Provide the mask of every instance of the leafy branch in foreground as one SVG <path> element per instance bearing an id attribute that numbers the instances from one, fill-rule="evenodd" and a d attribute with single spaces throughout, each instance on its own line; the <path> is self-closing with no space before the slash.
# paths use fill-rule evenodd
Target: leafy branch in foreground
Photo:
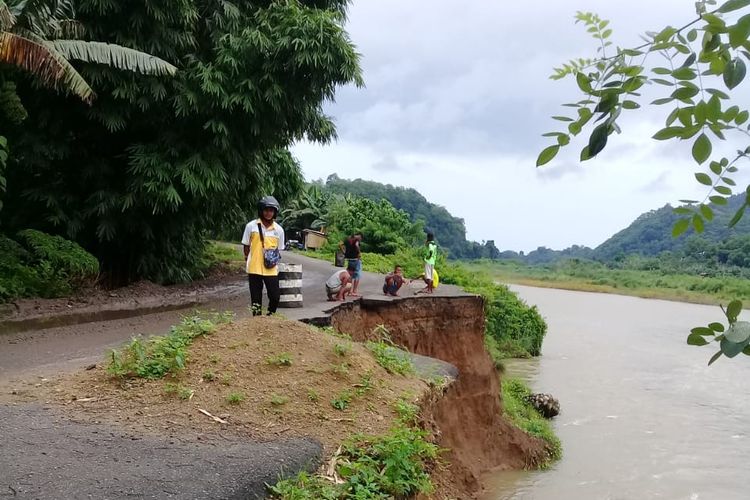
<path id="1" fill-rule="evenodd" d="M 750 135 L 750 111 L 732 103 L 730 93 L 744 81 L 746 73 L 746 61 L 750 59 L 750 14 L 740 15 L 750 4 L 750 0 L 729 0 L 709 12 L 708 7 L 715 4 L 715 0 L 705 0 L 696 3 L 697 17 L 678 28 L 668 26 L 657 32 L 647 32 L 643 37 L 645 43 L 633 48 L 612 48 L 610 22 L 592 13 L 577 13 L 575 22 L 581 22 L 599 45 L 595 59 L 577 59 L 555 69 L 551 79 L 574 77 L 584 99 L 563 105 L 575 109 L 574 116 L 552 116 L 567 124 L 566 130 L 550 132 L 542 135 L 554 138 L 556 143 L 544 149 L 537 158 L 537 167 L 552 161 L 562 147 L 566 146 L 589 125 L 594 128 L 580 154 L 580 161 L 590 160 L 604 150 L 612 133 L 621 132 L 618 122 L 622 112 L 641 108 L 641 88 L 648 84 L 665 89 L 665 94 L 650 103 L 657 106 L 672 105 L 665 119 L 665 126 L 653 135 L 656 140 L 690 140 L 692 156 L 699 165 L 709 162 L 708 172 L 695 173 L 697 181 L 711 188 L 703 200 L 681 200 L 689 206 L 679 208 L 680 220 L 676 223 L 673 233 L 679 236 L 692 225 L 696 232 L 702 232 L 705 224 L 714 218 L 713 205 L 725 205 L 736 183 L 732 176 L 739 170 L 734 163 L 750 154 L 747 140 Z M 737 141 L 746 141 L 733 160 L 723 157 L 711 161 L 714 141 L 727 139 L 728 132 L 737 135 Z M 738 211 L 732 222 L 738 222 L 750 202 L 749 193 L 746 202 Z M 657 62 L 647 65 L 656 56 Z"/>
<path id="2" fill-rule="evenodd" d="M 742 303 L 737 300 L 730 302 L 726 309 L 722 308 L 728 322 L 728 326 L 718 322 L 713 322 L 704 327 L 693 328 L 687 339 L 688 345 L 701 346 L 707 345 L 713 342 L 718 342 L 720 348 L 710 359 L 708 363 L 710 365 L 722 356 L 732 358 L 741 353 L 750 356 L 750 322 L 737 320 L 742 308 Z"/>
<path id="3" fill-rule="evenodd" d="M 672 229 L 673 236 L 679 236 L 692 227 L 698 233 L 703 232 L 705 224 L 714 219 L 714 207 L 726 205 L 736 183 L 734 176 L 738 171 L 736 163 L 750 155 L 750 111 L 733 102 L 732 93 L 745 79 L 750 52 L 750 0 L 727 0 L 717 7 L 717 0 L 699 0 L 695 5 L 697 17 L 678 28 L 667 26 L 657 32 L 648 32 L 642 37 L 645 43 L 633 48 L 612 48 L 610 23 L 591 13 L 577 12 L 576 22 L 581 22 L 599 45 L 594 59 L 577 59 L 555 69 L 551 79 L 574 77 L 584 99 L 563 105 L 575 109 L 573 117 L 556 115 L 552 118 L 567 124 L 567 129 L 542 134 L 555 139 L 555 143 L 541 151 L 536 162 L 538 167 L 547 164 L 587 126 L 594 127 L 580 154 L 581 162 L 593 158 L 604 150 L 612 133 L 621 132 L 618 122 L 622 112 L 641 108 L 641 88 L 648 84 L 666 90 L 665 94 L 649 103 L 658 106 L 670 105 L 671 109 L 666 115 L 664 126 L 653 135 L 654 140 L 690 140 L 692 157 L 699 166 L 708 162 L 708 170 L 695 173 L 696 181 L 710 188 L 703 200 L 680 200 L 687 205 L 674 209 L 680 217 Z M 723 348 L 710 362 L 724 354 L 731 357 L 743 351 L 745 346 L 737 350 L 747 339 L 744 327 L 738 327 L 727 309 L 731 333 L 702 327 L 693 330 L 689 339 L 690 345 L 701 345 L 704 336 L 715 334 Z M 734 158 L 712 158 L 714 141 L 725 141 L 731 132 L 733 141 L 741 143 Z M 750 185 L 745 189 L 745 200 L 731 219 L 730 227 L 737 224 L 750 204 Z M 658 58 L 656 63 L 646 62 Z"/>

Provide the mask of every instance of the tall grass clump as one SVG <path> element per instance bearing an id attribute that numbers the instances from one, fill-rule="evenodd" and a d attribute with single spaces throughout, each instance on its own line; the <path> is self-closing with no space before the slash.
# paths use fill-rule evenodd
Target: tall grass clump
<path id="1" fill-rule="evenodd" d="M 269 489 L 273 498 L 288 500 L 412 498 L 418 494 L 428 495 L 435 491 L 428 472 L 436 465 L 440 451 L 437 446 L 427 441 L 427 432 L 420 429 L 400 424 L 381 436 L 356 435 L 342 444 L 341 453 L 335 459 L 335 471 L 344 483 L 336 484 L 320 476 L 311 475 L 303 472 L 292 478 L 280 481 Z"/>
<path id="2" fill-rule="evenodd" d="M 183 370 L 188 360 L 187 353 L 187 347 L 198 337 L 212 333 L 219 324 L 229 322 L 233 316 L 231 312 L 206 314 L 196 312 L 193 316 L 184 317 L 179 325 L 172 326 L 168 335 L 164 336 L 156 336 L 146 340 L 136 338 L 119 350 L 111 350 L 109 358 L 108 372 L 117 378 L 125 379 L 132 378 L 159 379 L 169 374 L 173 375 Z"/>

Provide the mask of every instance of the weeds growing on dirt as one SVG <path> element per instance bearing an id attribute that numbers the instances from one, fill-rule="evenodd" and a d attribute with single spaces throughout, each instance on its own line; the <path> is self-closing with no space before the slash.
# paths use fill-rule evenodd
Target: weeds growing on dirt
<path id="1" fill-rule="evenodd" d="M 342 391 L 329 401 L 333 407 L 342 411 L 346 409 L 355 399 L 363 396 L 368 392 L 373 389 L 372 374 L 368 371 L 367 373 L 363 374 L 358 384 L 354 384 L 354 391 L 347 389 Z"/>
<path id="2" fill-rule="evenodd" d="M 197 312 L 191 316 L 184 317 L 179 325 L 172 326 L 168 335 L 153 337 L 147 340 L 135 338 L 121 350 L 111 350 L 108 372 L 114 376 L 121 379 L 136 378 L 157 379 L 162 378 L 168 374 L 175 374 L 183 369 L 187 361 L 187 348 L 195 338 L 212 333 L 219 324 L 228 322 L 233 319 L 233 313 L 201 313 Z"/>
<path id="3" fill-rule="evenodd" d="M 235 405 L 237 405 L 243 402 L 245 398 L 244 394 L 240 392 L 233 392 L 229 394 L 228 394 L 226 398 L 227 403 Z"/>
<path id="4" fill-rule="evenodd" d="M 320 476 L 303 472 L 293 478 L 281 481 L 269 488 L 273 498 L 293 500 L 319 500 L 412 498 L 421 493 L 427 496 L 434 491 L 428 472 L 436 464 L 440 451 L 437 446 L 429 442 L 427 433 L 415 427 L 418 408 L 404 399 L 397 406 L 396 412 L 401 416 L 397 425 L 383 436 L 354 436 L 343 443 L 339 454 L 332 459 L 336 474 L 344 483 L 334 483 Z M 381 342 L 370 342 L 368 346 L 380 364 L 391 373 L 407 374 L 414 370 L 408 354 L 395 348 L 383 327 Z M 338 393 L 330 401 L 331 407 L 344 411 L 358 398 L 364 396 L 375 388 L 377 381 L 373 379 L 373 374 L 368 371 L 353 386 Z M 308 400 L 317 402 L 318 394 L 308 390 Z M 348 369 L 346 363 L 332 366 L 334 370 L 342 371 L 342 365 Z M 366 407 L 374 409 L 373 402 L 368 402 Z"/>
<path id="5" fill-rule="evenodd" d="M 345 357 L 351 350 L 351 344 L 347 343 L 336 343 L 334 346 L 334 351 L 337 356 L 341 357 Z"/>
<path id="6" fill-rule="evenodd" d="M 316 391 L 312 390 L 308 390 L 307 395 L 308 400 L 311 402 L 315 403 L 319 401 L 320 397 L 319 395 Z"/>
<path id="7" fill-rule="evenodd" d="M 330 402 L 332 407 L 342 411 L 346 409 L 352 401 L 353 395 L 351 391 L 347 390 L 343 390 L 333 398 Z"/>
<path id="8" fill-rule="evenodd" d="M 291 353 L 283 352 L 275 356 L 270 356 L 266 358 L 266 363 L 271 365 L 278 366 L 292 366 L 292 358 L 290 354 Z"/>
<path id="9" fill-rule="evenodd" d="M 314 476 L 303 472 L 293 478 L 278 482 L 269 489 L 275 499 L 366 499 L 411 498 L 419 493 L 428 495 L 434 491 L 428 472 L 437 462 L 440 451 L 437 446 L 427 441 L 427 432 L 414 428 L 401 425 L 392 429 L 384 436 L 369 436 L 357 435 L 343 443 L 341 454 L 334 459 L 336 473 L 343 480 L 343 484 L 335 484 L 319 476 Z"/>
<path id="10" fill-rule="evenodd" d="M 202 378 L 203 381 L 208 382 L 214 381 L 216 378 L 216 374 L 212 371 L 208 370 L 203 373 Z"/>
<path id="11" fill-rule="evenodd" d="M 388 372 L 403 375 L 414 373 L 414 367 L 408 352 L 398 347 L 392 342 L 389 331 L 384 325 L 378 325 L 373 332 L 381 339 L 376 342 L 371 341 L 366 344 L 367 348 L 371 351 L 378 363 Z"/>
<path id="12" fill-rule="evenodd" d="M 271 406 L 272 405 L 278 407 L 278 406 L 282 406 L 290 401 L 290 398 L 286 396 L 275 394 L 274 393 L 270 399 Z"/>
<path id="13" fill-rule="evenodd" d="M 407 425 L 414 425 L 416 424 L 419 408 L 416 404 L 409 402 L 406 398 L 401 398 L 394 404 L 394 408 L 398 416 L 400 422 Z"/>
<path id="14" fill-rule="evenodd" d="M 321 332 L 334 337 L 348 341 L 351 341 L 351 336 L 348 334 L 340 332 L 331 326 L 320 326 L 315 328 Z"/>
<path id="15" fill-rule="evenodd" d="M 349 371 L 349 364 L 345 362 L 342 362 L 342 363 L 334 365 L 331 366 L 331 372 L 332 372 L 337 375 L 342 377 L 348 375 Z"/>
<path id="16" fill-rule="evenodd" d="M 359 383 L 354 385 L 356 392 L 357 397 L 362 396 L 371 390 L 372 390 L 373 386 L 372 377 L 372 373 L 368 371 L 361 376 Z"/>
<path id="17" fill-rule="evenodd" d="M 167 383 L 164 387 L 165 394 L 170 395 L 176 396 L 183 400 L 189 400 L 193 397 L 194 393 L 192 389 L 185 387 L 179 384 Z"/>

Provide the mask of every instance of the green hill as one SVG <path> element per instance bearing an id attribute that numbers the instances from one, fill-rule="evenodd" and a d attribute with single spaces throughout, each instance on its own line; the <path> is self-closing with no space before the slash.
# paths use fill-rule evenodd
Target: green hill
<path id="1" fill-rule="evenodd" d="M 722 242 L 733 236 L 738 236 L 750 234 L 750 216 L 745 215 L 735 227 L 729 228 L 729 222 L 738 209 L 744 203 L 745 193 L 729 197 L 727 206 L 719 207 L 714 207 L 715 217 L 713 221 L 707 224 L 703 233 L 697 235 L 691 230 L 677 238 L 672 238 L 672 227 L 680 216 L 674 214 L 672 206 L 668 204 L 661 208 L 644 213 L 626 228 L 617 233 L 593 250 L 592 257 L 597 260 L 608 262 L 629 255 L 655 256 L 665 251 L 676 252 L 683 250 L 688 240 L 702 240 L 715 243 Z"/>
<path id="2" fill-rule="evenodd" d="M 342 195 L 349 194 L 366 198 L 376 201 L 386 199 L 395 207 L 408 213 L 414 222 L 420 220 L 424 222 L 426 231 L 435 233 L 436 238 L 441 247 L 447 250 L 451 258 L 498 258 L 500 253 L 495 246 L 492 240 L 483 243 L 479 243 L 467 240 L 464 219 L 452 216 L 444 207 L 430 202 L 414 188 L 407 188 L 360 179 L 350 180 L 340 178 L 334 174 L 327 178 L 326 182 L 321 187 L 330 193 Z"/>

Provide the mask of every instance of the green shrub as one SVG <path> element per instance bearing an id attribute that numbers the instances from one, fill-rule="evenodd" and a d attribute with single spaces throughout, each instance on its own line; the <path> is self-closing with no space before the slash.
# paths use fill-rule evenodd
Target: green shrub
<path id="1" fill-rule="evenodd" d="M 288 500 L 337 499 L 368 499 L 411 498 L 420 493 L 429 495 L 434 489 L 427 470 L 438 461 L 439 448 L 426 440 L 427 432 L 418 429 L 400 425 L 390 430 L 385 436 L 356 436 L 343 443 L 341 455 L 336 462 L 336 471 L 343 480 L 344 484 L 336 485 L 320 477 L 302 473 L 293 478 L 281 481 L 270 488 L 273 497 Z"/>
<path id="2" fill-rule="evenodd" d="M 0 235 L 0 302 L 19 297 L 24 297 L 34 295 L 36 291 L 41 288 L 41 283 L 36 270 L 26 264 L 31 258 L 30 254 L 16 242 L 5 236 Z"/>
<path id="3" fill-rule="evenodd" d="M 48 298 L 66 295 L 95 279 L 99 271 L 97 259 L 74 243 L 58 236 L 53 236 L 34 230 L 25 230 L 18 233 L 17 242 L 0 234 L 0 302 L 23 297 L 43 297 Z"/>
<path id="4" fill-rule="evenodd" d="M 193 279 L 198 279 L 204 277 L 212 268 L 221 267 L 229 268 L 235 270 L 240 269 L 244 269 L 245 260 L 240 245 L 235 243 L 209 240 L 207 241 L 200 259 L 196 267 L 192 270 L 191 275 Z"/>
<path id="5" fill-rule="evenodd" d="M 58 287 L 62 293 L 67 293 L 95 279 L 99 271 L 99 264 L 95 257 L 87 252 L 76 243 L 57 236 L 49 235 L 29 228 L 18 233 L 18 239 L 28 250 L 32 256 L 35 265 L 40 271 L 42 278 Z"/>
<path id="6" fill-rule="evenodd" d="M 550 422 L 542 417 L 541 414 L 526 400 L 531 393 L 530 389 L 519 379 L 507 378 L 502 381 L 502 397 L 505 413 L 512 423 L 529 434 L 545 441 L 547 445 L 547 461 L 539 465 L 541 469 L 548 467 L 551 463 L 560 459 L 562 455 L 562 446 L 560 441 L 554 433 Z"/>

